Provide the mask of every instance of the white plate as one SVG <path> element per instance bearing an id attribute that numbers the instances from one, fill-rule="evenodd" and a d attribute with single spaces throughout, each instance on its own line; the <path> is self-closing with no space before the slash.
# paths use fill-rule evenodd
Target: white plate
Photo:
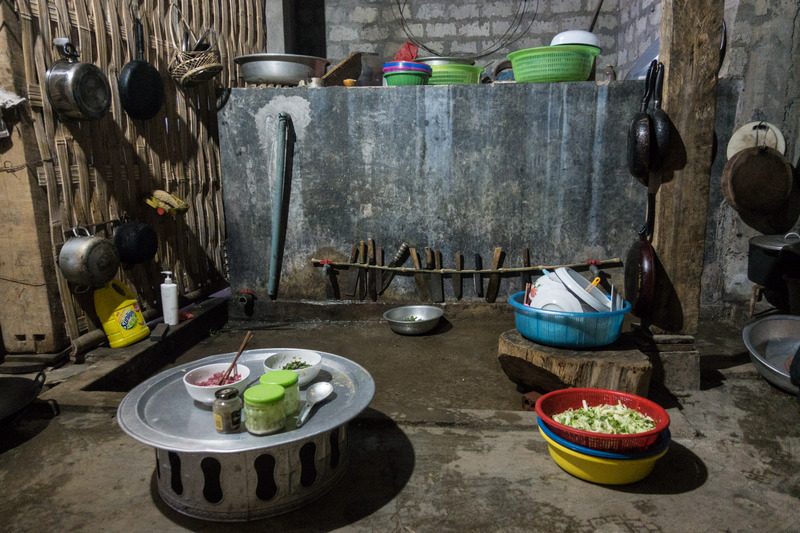
<path id="1" fill-rule="evenodd" d="M 596 287 L 588 280 L 575 271 L 569 268 L 561 267 L 556 270 L 556 275 L 567 287 L 575 295 L 594 310 L 600 312 L 605 312 L 610 311 L 610 306 L 609 299 Z"/>
<path id="2" fill-rule="evenodd" d="M 730 159 L 737 153 L 743 149 L 758 146 L 766 146 L 775 149 L 785 156 L 786 144 L 785 139 L 782 133 L 775 125 L 765 122 L 751 122 L 738 129 L 732 136 L 727 146 L 727 158 Z M 758 125 L 762 125 L 761 129 Z"/>

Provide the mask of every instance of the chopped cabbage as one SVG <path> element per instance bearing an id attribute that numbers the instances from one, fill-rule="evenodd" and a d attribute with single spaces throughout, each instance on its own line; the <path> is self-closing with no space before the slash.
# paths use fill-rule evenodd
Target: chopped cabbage
<path id="1" fill-rule="evenodd" d="M 571 408 L 552 417 L 557 422 L 573 428 L 591 432 L 611 434 L 630 434 L 646 432 L 656 428 L 656 422 L 650 417 L 623 405 L 621 401 L 615 406 L 607 404 L 589 407 L 584 399 L 582 408 L 576 409 Z"/>

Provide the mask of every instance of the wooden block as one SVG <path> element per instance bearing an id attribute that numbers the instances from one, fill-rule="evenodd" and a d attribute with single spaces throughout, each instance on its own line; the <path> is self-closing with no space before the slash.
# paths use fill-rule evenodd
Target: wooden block
<path id="1" fill-rule="evenodd" d="M 633 342 L 624 336 L 611 346 L 584 350 L 576 350 L 550 347 L 533 343 L 525 338 L 514 328 L 501 334 L 499 341 L 498 358 L 504 372 L 514 383 L 534 390 L 547 392 L 568 387 L 587 387 L 611 389 L 646 396 L 649 390 L 652 366 L 647 356 L 637 349 Z"/>

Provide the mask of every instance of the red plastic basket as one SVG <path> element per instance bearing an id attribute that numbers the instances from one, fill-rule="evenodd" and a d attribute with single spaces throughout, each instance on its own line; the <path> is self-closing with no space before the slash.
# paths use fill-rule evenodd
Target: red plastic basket
<path id="1" fill-rule="evenodd" d="M 554 391 L 540 397 L 535 404 L 535 411 L 546 426 L 563 439 L 578 445 L 593 449 L 614 452 L 643 451 L 656 442 L 661 432 L 668 428 L 670 422 L 669 415 L 661 406 L 643 397 L 618 391 L 593 388 L 573 388 Z M 605 434 L 575 429 L 557 422 L 551 417 L 570 408 L 582 408 L 584 399 L 589 407 L 606 404 L 615 405 L 620 401 L 625 406 L 636 410 L 654 419 L 656 427 L 650 431 L 633 434 Z"/>

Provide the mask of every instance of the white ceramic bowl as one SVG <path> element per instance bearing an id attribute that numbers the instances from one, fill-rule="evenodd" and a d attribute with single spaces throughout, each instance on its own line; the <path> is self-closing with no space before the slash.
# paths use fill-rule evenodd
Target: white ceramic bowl
<path id="1" fill-rule="evenodd" d="M 538 278 L 534 284 L 535 292 L 530 302 L 530 306 L 538 309 L 553 311 L 580 313 L 584 311 L 580 300 L 561 283 L 557 278 L 553 279 L 555 273 L 549 273 Z"/>
<path id="2" fill-rule="evenodd" d="M 283 370 L 286 365 L 296 361 L 302 361 L 312 366 L 300 369 L 293 369 L 298 376 L 298 383 L 301 387 L 311 382 L 318 374 L 322 365 L 322 357 L 318 352 L 305 349 L 279 349 L 267 357 L 264 362 L 265 372 L 277 370 Z"/>
<path id="3" fill-rule="evenodd" d="M 237 389 L 241 396 L 247 387 L 249 382 L 250 369 L 244 364 L 237 364 L 235 370 L 241 377 L 237 382 L 220 386 L 200 386 L 196 384 L 205 381 L 212 377 L 216 373 L 224 373 L 230 365 L 230 362 L 210 364 L 196 368 L 186 373 L 183 378 L 183 382 L 186 389 L 192 398 L 207 405 L 211 405 L 215 399 L 215 392 L 221 389 L 232 387 Z"/>
<path id="4" fill-rule="evenodd" d="M 606 312 L 610 311 L 610 299 L 605 296 L 604 293 L 579 273 L 569 268 L 563 267 L 557 269 L 555 273 L 568 289 L 593 310 L 599 312 Z"/>
<path id="5" fill-rule="evenodd" d="M 569 30 L 557 34 L 551 41 L 550 46 L 565 45 L 575 44 L 592 46 L 600 49 L 600 43 L 598 37 L 591 32 L 584 30 Z"/>

